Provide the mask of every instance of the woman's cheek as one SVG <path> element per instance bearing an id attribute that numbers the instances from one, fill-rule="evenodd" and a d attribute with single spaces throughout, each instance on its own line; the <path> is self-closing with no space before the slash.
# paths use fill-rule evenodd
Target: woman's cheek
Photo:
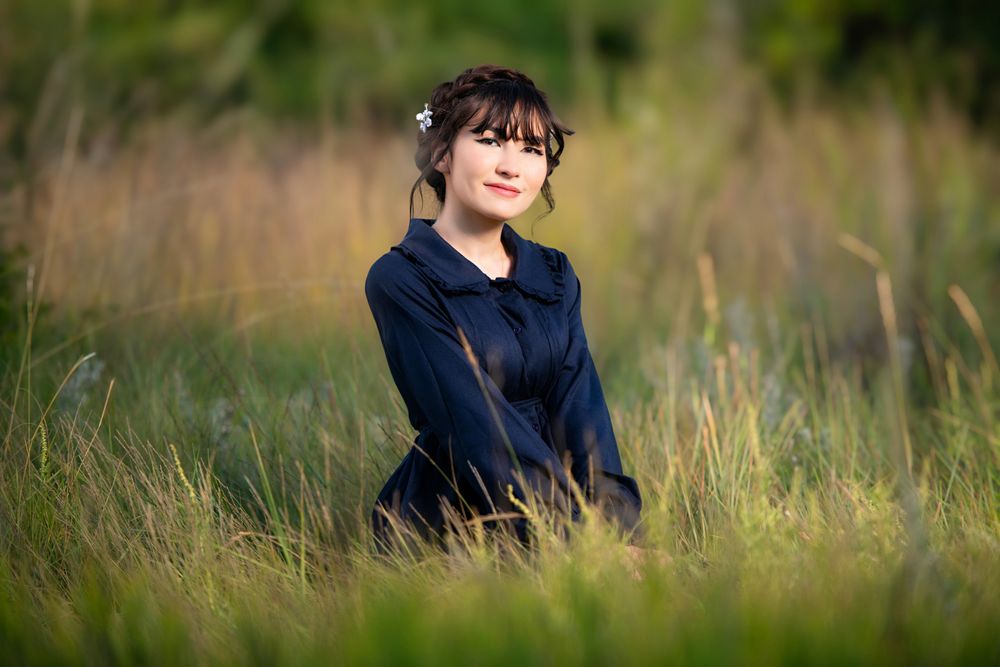
<path id="1" fill-rule="evenodd" d="M 547 171 L 547 166 L 544 164 L 539 167 L 537 166 L 533 169 L 532 180 L 535 190 L 540 190 L 544 182 Z"/>

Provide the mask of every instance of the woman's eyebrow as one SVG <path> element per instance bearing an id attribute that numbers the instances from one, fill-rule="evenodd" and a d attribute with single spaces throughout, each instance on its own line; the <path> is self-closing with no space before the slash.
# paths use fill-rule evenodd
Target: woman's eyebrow
<path id="1" fill-rule="evenodd" d="M 503 127 L 489 127 L 484 131 L 491 131 L 498 136 L 503 137 Z M 542 143 L 539 141 L 535 141 L 524 139 L 525 143 L 530 146 L 537 147 L 541 147 Z"/>

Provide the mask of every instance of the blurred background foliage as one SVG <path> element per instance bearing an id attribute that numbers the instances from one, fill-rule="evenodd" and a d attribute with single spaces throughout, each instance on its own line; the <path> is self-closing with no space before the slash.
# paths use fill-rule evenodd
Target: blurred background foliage
<path id="1" fill-rule="evenodd" d="M 1000 24 L 996 2 L 830 0 L 512 1 L 501 3 L 291 0 L 49 0 L 0 2 L 0 228 L 7 246 L 31 251 L 0 253 L 0 313 L 20 313 L 26 263 L 39 261 L 51 230 L 47 297 L 92 313 L 119 307 L 143 312 L 151 303 L 254 285 L 342 281 L 339 298 L 357 305 L 359 280 L 376 254 L 399 239 L 399 203 L 412 179 L 413 116 L 434 86 L 478 62 L 504 63 L 530 73 L 577 134 L 556 177 L 559 207 L 539 241 L 574 252 L 583 271 L 604 277 L 590 286 L 595 333 L 627 357 L 636 329 L 682 333 L 689 324 L 712 341 L 725 316 L 746 341 L 805 320 L 830 329 L 832 355 L 884 358 L 882 326 L 872 284 L 874 268 L 888 269 L 897 285 L 902 333 L 916 346 L 919 323 L 965 350 L 980 349 L 955 309 L 949 286 L 960 282 L 993 341 L 1000 335 L 1000 228 L 997 208 Z M 709 274 L 723 299 L 722 313 L 698 307 Z M 240 320 L 241 306 L 211 310 Z M 714 267 L 695 263 L 700 252 L 714 259 Z M 368 324 L 364 307 L 351 311 Z"/>
<path id="2" fill-rule="evenodd" d="M 622 87 L 636 81 L 643 66 L 663 59 L 700 77 L 714 64 L 703 59 L 707 34 L 733 42 L 745 59 L 760 66 L 778 93 L 786 98 L 804 83 L 858 96 L 875 73 L 910 105 L 919 105 L 931 90 L 943 89 L 978 125 L 996 126 L 1000 63 L 1000 10 L 996 3 L 967 0 L 755 0 L 751 2 L 620 0 L 610 3 L 587 0 L 511 0 L 501 3 L 471 3 L 448 0 L 415 3 L 399 0 L 332 2 L 325 0 L 142 0 L 5 0 L 0 5 L 0 144 L 5 146 L 7 174 L 65 128 L 67 110 L 76 102 L 89 110 L 82 134 L 126 129 L 135 118 L 177 111 L 203 118 L 234 107 L 251 108 L 265 116 L 356 125 L 399 126 L 409 123 L 414 100 L 425 96 L 429 86 L 455 75 L 456 63 L 505 62 L 533 73 L 560 105 L 596 100 L 614 113 Z"/>

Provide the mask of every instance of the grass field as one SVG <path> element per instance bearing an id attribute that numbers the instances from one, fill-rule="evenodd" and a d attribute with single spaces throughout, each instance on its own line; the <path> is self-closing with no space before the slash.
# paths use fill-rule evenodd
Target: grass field
<path id="1" fill-rule="evenodd" d="M 71 122 L 62 155 L 6 196 L 12 234 L 32 250 L 23 320 L 4 348 L 0 408 L 0 652 L 9 664 L 706 664 L 1000 664 L 1000 240 L 1000 151 L 976 138 L 946 106 L 913 118 L 890 101 L 836 108 L 807 100 L 782 113 L 758 87 L 746 81 L 719 98 L 669 97 L 634 109 L 621 125 L 580 124 L 552 181 L 558 208 L 546 219 L 513 221 L 520 234 L 567 251 L 582 277 L 585 323 L 608 398 L 626 470 L 640 482 L 650 550 L 639 564 L 597 523 L 584 524 L 569 544 L 546 540 L 537 554 L 513 554 L 485 541 L 450 555 L 422 553 L 392 562 L 376 561 L 367 549 L 367 522 L 374 496 L 414 438 L 384 361 L 361 287 L 367 267 L 405 232 L 412 139 L 367 132 L 272 130 L 241 118 L 197 131 L 154 123 L 127 145 L 99 144 L 80 150 Z"/>

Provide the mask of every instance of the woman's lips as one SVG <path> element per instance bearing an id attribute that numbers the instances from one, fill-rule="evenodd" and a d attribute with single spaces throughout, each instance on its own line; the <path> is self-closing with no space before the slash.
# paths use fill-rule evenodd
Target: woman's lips
<path id="1" fill-rule="evenodd" d="M 492 191 L 502 196 L 509 198 L 514 198 L 521 194 L 517 191 L 500 186 L 496 185 L 489 184 L 485 186 Z"/>

